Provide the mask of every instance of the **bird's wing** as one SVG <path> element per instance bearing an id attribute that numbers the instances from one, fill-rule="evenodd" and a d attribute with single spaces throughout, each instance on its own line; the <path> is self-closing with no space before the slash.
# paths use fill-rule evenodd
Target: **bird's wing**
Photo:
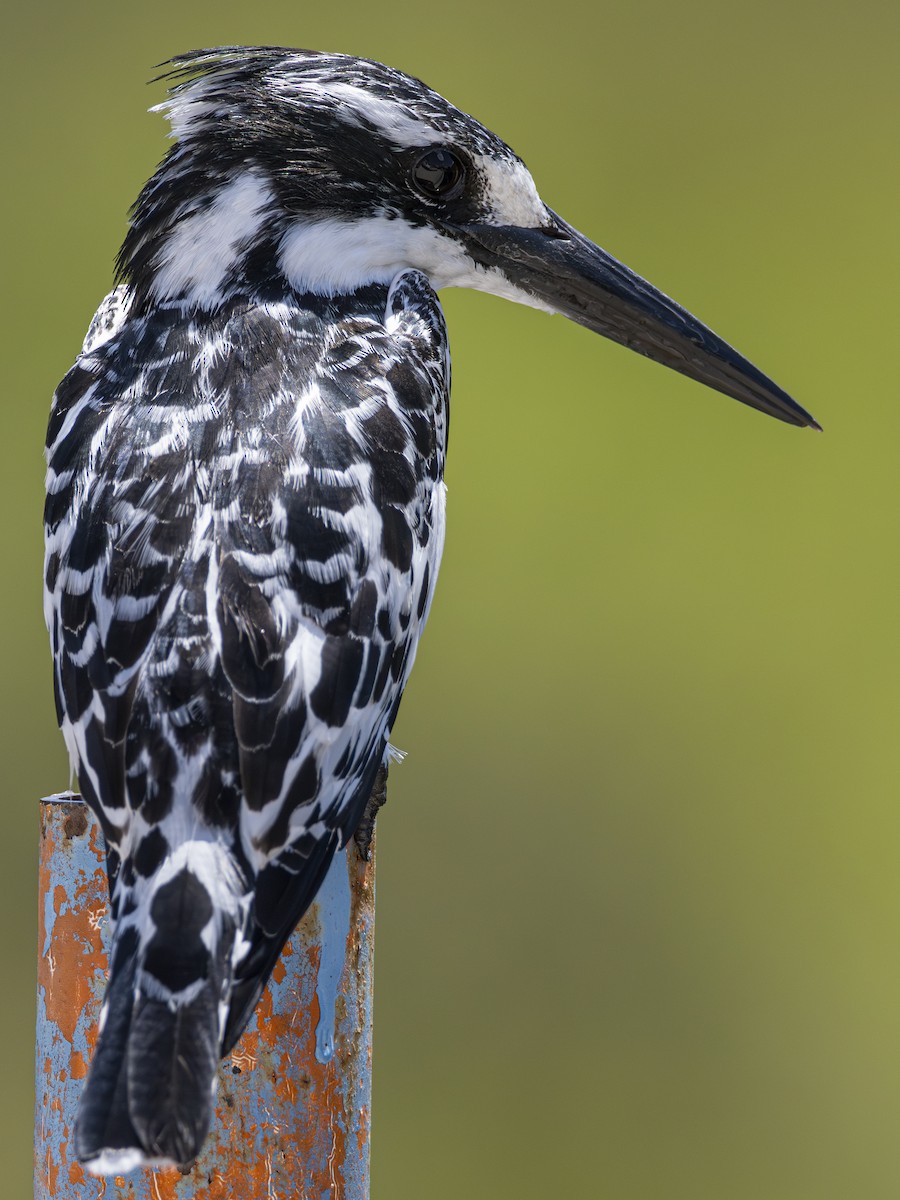
<path id="1" fill-rule="evenodd" d="M 137 860 L 144 878 L 186 827 L 204 826 L 230 839 L 243 872 L 255 881 L 250 946 L 238 969 L 230 1029 L 239 1033 L 286 937 L 310 902 L 337 846 L 353 834 L 377 771 L 430 603 L 443 539 L 443 476 L 449 373 L 443 317 L 423 275 L 402 274 L 382 315 L 326 318 L 287 304 L 236 303 L 215 316 L 189 318 L 175 306 L 103 326 L 57 391 L 48 435 L 47 616 L 53 642 L 58 713 L 87 799 L 100 815 L 115 869 L 120 854 Z"/>
<path id="2" fill-rule="evenodd" d="M 122 289 L 116 289 L 97 311 L 82 352 L 54 395 L 47 437 L 47 496 L 45 506 L 45 614 L 51 637 L 57 714 L 85 796 L 100 818 L 113 863 L 130 824 L 126 784 L 125 746 L 138 677 L 174 587 L 191 528 L 193 483 L 180 449 L 167 431 L 164 411 L 149 420 L 140 419 L 146 407 L 166 405 L 165 378 L 185 369 L 189 354 L 172 319 L 128 321 Z"/>
<path id="3" fill-rule="evenodd" d="M 277 445 L 240 447 L 241 472 L 228 478 L 219 507 L 216 616 L 223 668 L 232 688 L 242 787 L 241 829 L 245 854 L 256 870 L 253 944 L 239 971 L 225 1043 L 239 1032 L 286 938 L 316 892 L 335 848 L 355 831 L 380 764 L 430 602 L 443 540 L 443 474 L 449 377 L 443 321 L 433 293 L 422 276 L 410 272 L 393 289 L 384 323 L 352 317 L 329 325 L 312 366 L 295 390 L 295 403 L 276 430 Z M 241 344 L 252 345 L 255 335 L 245 328 Z M 273 333 L 267 332 L 271 364 Z"/>

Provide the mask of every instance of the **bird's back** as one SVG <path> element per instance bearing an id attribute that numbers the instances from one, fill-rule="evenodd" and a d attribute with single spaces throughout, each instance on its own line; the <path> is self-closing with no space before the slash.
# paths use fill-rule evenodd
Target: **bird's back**
<path id="1" fill-rule="evenodd" d="M 59 715 L 86 797 L 101 819 L 109 850 L 116 938 L 127 950 L 129 990 L 144 990 L 151 1000 L 195 1005 L 198 987 L 214 991 L 216 1056 L 239 1037 L 286 937 L 311 901 L 335 849 L 352 835 L 373 784 L 430 603 L 443 540 L 443 469 L 447 427 L 448 363 L 441 310 L 424 276 L 408 271 L 389 290 L 378 286 L 335 301 L 235 299 L 212 314 L 190 313 L 177 303 L 134 314 L 120 291 L 98 315 L 82 355 L 57 392 L 48 433 L 47 598 Z M 83 1156 L 109 1149 L 111 1100 L 119 1086 L 100 1049 L 98 1118 L 82 1120 Z M 194 1135 L 136 1130 L 147 1153 L 185 1161 Z M 184 905 L 204 921 L 185 924 Z"/>

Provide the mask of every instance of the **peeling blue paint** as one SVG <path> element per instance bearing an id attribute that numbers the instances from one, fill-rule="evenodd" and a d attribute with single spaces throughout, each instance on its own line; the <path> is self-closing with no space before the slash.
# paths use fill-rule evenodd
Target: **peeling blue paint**
<path id="1" fill-rule="evenodd" d="M 316 980 L 316 990 L 320 1015 L 316 1033 L 316 1058 L 322 1064 L 329 1062 L 333 1056 L 337 997 L 345 959 L 350 920 L 351 900 L 346 849 L 335 855 L 317 898 L 320 925 L 321 953 Z"/>
<path id="2" fill-rule="evenodd" d="M 41 953 L 45 957 L 50 950 L 51 940 L 55 917 L 53 889 L 48 889 L 43 898 L 45 938 Z"/>

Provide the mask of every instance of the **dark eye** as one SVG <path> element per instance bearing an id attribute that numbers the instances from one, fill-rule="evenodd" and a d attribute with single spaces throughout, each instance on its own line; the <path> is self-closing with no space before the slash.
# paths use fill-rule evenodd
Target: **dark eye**
<path id="1" fill-rule="evenodd" d="M 421 154 L 412 167 L 411 178 L 413 185 L 420 194 L 429 199 L 449 199 L 459 194 L 465 182 L 465 167 L 460 157 L 452 151 L 442 147 L 434 147 Z"/>

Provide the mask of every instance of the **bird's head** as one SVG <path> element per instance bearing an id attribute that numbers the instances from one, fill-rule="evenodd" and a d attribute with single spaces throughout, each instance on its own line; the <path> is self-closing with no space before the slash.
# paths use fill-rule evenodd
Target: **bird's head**
<path id="1" fill-rule="evenodd" d="M 815 425 L 814 420 L 785 393 L 690 314 L 564 222 L 542 202 L 527 167 L 502 140 L 418 80 L 375 62 L 343 55 L 272 48 L 229 48 L 191 53 L 173 60 L 171 96 L 161 106 L 171 121 L 175 143 L 136 203 L 119 262 L 121 276 L 133 286 L 139 306 L 175 300 L 199 309 L 214 310 L 236 293 L 341 295 L 375 284 L 388 285 L 400 271 L 414 267 L 427 275 L 434 287 L 468 286 L 565 316 L 741 401 L 795 425 Z"/>

